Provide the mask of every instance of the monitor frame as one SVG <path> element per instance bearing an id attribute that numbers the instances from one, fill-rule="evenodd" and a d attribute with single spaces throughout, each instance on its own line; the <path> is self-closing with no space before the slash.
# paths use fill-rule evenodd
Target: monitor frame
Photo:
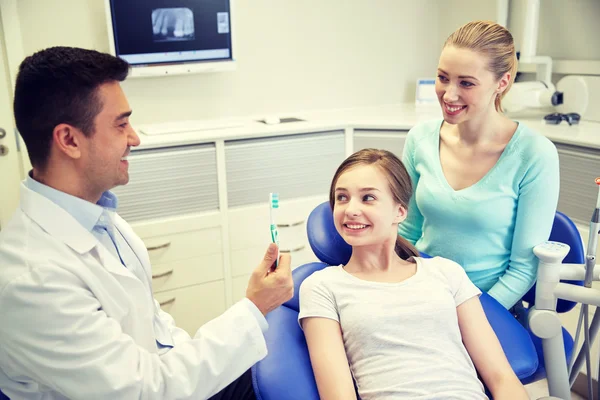
<path id="1" fill-rule="evenodd" d="M 232 71 L 236 69 L 234 29 L 232 19 L 234 13 L 233 6 L 234 0 L 229 0 L 229 25 L 231 44 L 230 50 L 232 54 L 232 59 L 203 61 L 199 60 L 191 62 L 181 63 L 177 62 L 151 65 L 138 65 L 130 64 L 130 72 L 128 76 L 132 78 L 169 76 L 178 75 Z M 116 53 L 113 20 L 111 5 L 112 0 L 105 0 L 105 10 L 110 54 L 114 56 L 119 57 Z"/>

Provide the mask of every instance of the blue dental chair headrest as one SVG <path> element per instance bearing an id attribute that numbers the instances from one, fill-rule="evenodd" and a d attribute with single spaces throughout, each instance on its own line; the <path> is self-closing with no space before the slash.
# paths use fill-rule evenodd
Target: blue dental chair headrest
<path id="1" fill-rule="evenodd" d="M 344 241 L 337 231 L 334 224 L 332 211 L 329 203 L 325 202 L 317 206 L 311 213 L 307 221 L 307 232 L 309 243 L 314 253 L 318 259 L 329 265 L 345 265 L 350 259 L 352 252 L 351 246 Z"/>

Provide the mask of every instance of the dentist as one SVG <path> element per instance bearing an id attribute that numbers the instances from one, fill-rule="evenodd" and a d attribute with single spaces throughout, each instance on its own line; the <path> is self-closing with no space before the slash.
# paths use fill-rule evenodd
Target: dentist
<path id="1" fill-rule="evenodd" d="M 110 55 L 77 48 L 55 47 L 40 51 L 25 59 L 20 66 L 15 86 L 14 111 L 17 126 L 25 142 L 33 168 L 21 186 L 20 207 L 0 235 L 0 389 L 12 399 L 254 399 L 249 368 L 267 354 L 263 331 L 268 328 L 264 315 L 292 297 L 293 289 L 289 256 L 282 255 L 277 271 L 270 270 L 278 252 L 272 244 L 250 279 L 246 298 L 234 305 L 222 315 L 201 327 L 192 338 L 175 324 L 152 297 L 150 260 L 142 241 L 116 212 L 117 198 L 108 190 L 129 181 L 127 155 L 140 141 L 128 120 L 132 112 L 119 83 L 127 77 L 129 67 L 126 62 Z"/>

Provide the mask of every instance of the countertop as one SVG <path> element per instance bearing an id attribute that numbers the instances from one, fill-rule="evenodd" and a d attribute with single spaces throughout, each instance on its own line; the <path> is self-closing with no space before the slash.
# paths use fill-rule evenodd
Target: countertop
<path id="1" fill-rule="evenodd" d="M 280 118 L 291 117 L 300 118 L 304 121 L 268 125 L 257 121 L 265 116 L 249 116 L 245 118 L 235 118 L 236 126 L 232 127 L 153 135 L 146 135 L 140 132 L 141 149 L 216 142 L 223 140 L 232 140 L 306 133 L 311 132 L 322 132 L 347 129 L 396 130 L 408 130 L 419 122 L 430 119 L 441 118 L 440 106 L 416 106 L 412 103 L 332 110 L 291 113 L 282 114 Z M 558 125 L 549 125 L 544 122 L 542 117 L 511 117 L 525 124 L 532 129 L 539 132 L 555 142 L 600 150 L 600 122 L 581 121 L 578 125 L 569 126 L 565 121 Z M 140 126 L 138 131 L 142 131 L 144 126 Z"/>

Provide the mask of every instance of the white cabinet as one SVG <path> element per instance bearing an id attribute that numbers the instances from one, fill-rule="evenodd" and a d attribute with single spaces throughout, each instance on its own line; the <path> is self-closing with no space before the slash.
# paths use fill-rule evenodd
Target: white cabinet
<path id="1" fill-rule="evenodd" d="M 244 298 L 246 293 L 246 290 L 248 283 L 251 274 L 246 274 L 239 276 L 232 278 L 232 297 L 234 303 Z"/>
<path id="2" fill-rule="evenodd" d="M 129 169 L 130 181 L 127 185 L 114 188 L 114 193 L 119 197 L 119 214 L 130 223 L 184 215 L 214 210 L 218 210 L 219 204 L 217 177 L 216 151 L 214 144 L 196 145 L 150 149 L 133 150 L 128 158 L 130 165 Z"/>
<path id="3" fill-rule="evenodd" d="M 395 154 L 399 158 L 401 159 L 405 141 L 408 131 L 402 130 L 385 130 L 363 129 L 355 129 L 353 135 L 353 151 L 357 151 L 366 148 L 373 148 L 387 150 Z"/>
<path id="4" fill-rule="evenodd" d="M 233 277 L 248 274 L 256 267 L 256 263 L 262 258 L 267 247 L 270 242 L 269 219 L 269 207 L 267 202 L 259 205 L 238 208 L 228 211 L 231 259 L 231 271 Z M 301 199 L 281 200 L 276 219 L 280 238 L 280 251 L 290 253 L 292 258 L 292 267 L 296 267 L 305 263 L 316 259 L 309 247 L 306 232 L 306 220 L 311 211 L 319 204 L 327 200 L 326 194 Z"/>
<path id="5" fill-rule="evenodd" d="M 199 326 L 226 310 L 225 289 L 225 275 L 224 271 L 221 217 L 220 211 L 202 214 L 191 215 L 134 223 L 132 227 L 145 243 L 152 265 L 152 284 L 155 297 L 163 309 L 173 316 L 177 324 L 193 335 Z"/>
<path id="6" fill-rule="evenodd" d="M 270 241 L 269 220 L 269 207 L 267 203 L 257 205 L 237 208 L 229 211 L 229 239 L 231 267 L 233 301 L 238 300 L 244 296 L 249 276 L 263 256 Z M 326 200 L 327 196 L 323 195 L 300 199 L 281 200 L 276 220 L 280 238 L 280 251 L 290 253 L 292 265 L 292 269 L 309 262 L 318 260 L 309 247 L 306 231 L 306 220 L 311 211 L 319 204 Z"/>
<path id="7" fill-rule="evenodd" d="M 558 210 L 564 213 L 577 223 L 588 225 L 590 220 L 597 196 L 597 186 L 593 184 L 600 170 L 600 151 L 577 146 L 555 143 L 559 155 L 560 173 L 560 192 L 558 206 Z"/>
<path id="8" fill-rule="evenodd" d="M 199 328 L 206 322 L 220 315 L 226 310 L 225 289 L 224 280 L 196 285 L 181 288 L 157 293 L 155 295 L 156 300 L 161 304 L 161 308 L 172 316 L 176 322 L 177 326 L 187 331 L 190 335 L 194 335 Z"/>
<path id="9" fill-rule="evenodd" d="M 328 131 L 275 137 L 229 141 L 225 142 L 225 151 L 227 203 L 229 209 L 268 202 L 270 192 L 278 192 L 281 199 L 294 199 L 326 194 L 335 171 L 345 157 L 344 147 L 345 139 L 343 131 Z"/>

